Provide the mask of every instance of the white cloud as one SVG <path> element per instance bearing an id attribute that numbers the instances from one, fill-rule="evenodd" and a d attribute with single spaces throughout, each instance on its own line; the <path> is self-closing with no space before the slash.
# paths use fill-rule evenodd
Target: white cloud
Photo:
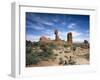
<path id="1" fill-rule="evenodd" d="M 67 38 L 67 32 L 63 32 L 59 31 L 59 36 L 62 40 L 66 40 Z"/>
<path id="2" fill-rule="evenodd" d="M 84 40 L 88 40 L 89 42 L 89 36 L 86 35 L 88 34 L 82 34 L 84 33 L 80 32 L 73 30 L 75 31 L 70 31 L 68 32 L 72 32 L 73 40 L 75 42 L 83 42 Z"/>
<path id="3" fill-rule="evenodd" d="M 43 24 L 49 25 L 53 25 L 53 23 L 48 21 L 42 21 Z"/>
<path id="4" fill-rule="evenodd" d="M 43 31 L 42 30 L 42 34 L 37 36 L 32 34 L 30 35 L 26 35 L 26 40 L 29 40 L 33 42 L 34 41 L 39 41 L 40 37 L 43 36 L 44 36 L 51 39 L 52 40 L 54 40 L 54 36 L 55 38 L 53 31 L 48 29 Z"/>
<path id="5" fill-rule="evenodd" d="M 82 35 L 83 33 L 73 30 L 74 31 L 68 31 L 72 33 L 73 37 L 77 37 Z"/>
<path id="6" fill-rule="evenodd" d="M 73 31 L 63 32 L 59 31 L 59 35 L 61 39 L 66 41 L 67 39 L 67 34 L 70 32 L 72 33 L 74 43 L 75 42 L 83 42 L 85 39 L 88 40 L 88 37 L 84 37 L 84 34 L 80 32 L 73 30 Z M 82 36 L 83 36 L 83 37 L 82 38 Z"/>
<path id="7" fill-rule="evenodd" d="M 34 35 L 27 35 L 26 38 L 26 40 L 29 40 L 33 42 L 33 41 L 37 41 L 35 42 L 39 41 L 39 40 L 41 36 L 45 36 L 45 37 L 50 39 L 53 40 L 55 39 L 54 34 L 53 36 L 51 35 L 42 35 L 38 36 Z"/>
<path id="8" fill-rule="evenodd" d="M 63 32 L 59 31 L 58 34 L 59 34 L 59 38 L 62 40 L 65 40 L 66 42 L 67 38 L 67 33 L 72 32 L 73 40 L 75 42 L 83 42 L 84 40 L 88 40 L 89 42 L 89 37 L 80 32 L 73 30 L 75 31 L 71 31 L 65 32 L 66 31 Z M 34 35 L 27 35 L 26 38 L 28 40 L 33 41 L 31 42 L 35 41 L 39 41 L 40 37 L 43 36 L 44 36 L 51 39 L 52 40 L 56 39 L 55 38 L 55 36 L 52 30 L 46 30 L 46 32 L 45 30 L 43 34 L 38 36 Z"/>
<path id="9" fill-rule="evenodd" d="M 82 38 L 73 38 L 73 41 L 76 42 L 83 42 L 85 40 Z"/>
<path id="10" fill-rule="evenodd" d="M 33 42 L 34 41 L 39 41 L 40 37 L 41 36 L 31 35 L 26 35 L 26 40 L 29 40 Z"/>
<path id="11" fill-rule="evenodd" d="M 47 20 L 48 19 L 41 19 L 41 17 L 38 17 L 34 20 L 41 24 L 52 25 L 54 24 L 52 22 Z"/>
<path id="12" fill-rule="evenodd" d="M 76 37 L 72 39 L 74 40 L 72 41 L 77 42 L 83 42 L 84 40 L 88 40 L 89 42 L 89 37 Z"/>
<path id="13" fill-rule="evenodd" d="M 27 27 L 37 30 L 45 30 L 45 27 L 40 23 L 36 24 L 34 24 L 30 26 Z"/>
<path id="14" fill-rule="evenodd" d="M 48 38 L 52 39 L 53 41 L 54 37 L 54 31 L 49 29 L 48 29 L 44 31 L 42 31 L 43 35 L 47 37 Z"/>
<path id="15" fill-rule="evenodd" d="M 62 25 L 66 25 L 66 22 L 62 22 Z"/>
<path id="16" fill-rule="evenodd" d="M 76 26 L 76 24 L 74 23 L 70 23 L 67 27 L 70 29 L 74 29 Z"/>
<path id="17" fill-rule="evenodd" d="M 86 33 L 89 33 L 91 31 L 87 30 Z"/>
<path id="18" fill-rule="evenodd" d="M 84 36 L 83 33 L 73 30 L 73 31 L 63 32 L 59 31 L 59 35 L 62 40 L 67 40 L 67 34 L 70 32 L 72 33 L 73 39 L 75 41 L 83 41 L 84 39 L 79 36 Z"/>
<path id="19" fill-rule="evenodd" d="M 46 37 L 52 40 L 56 39 L 55 38 L 55 36 L 53 35 L 46 35 Z"/>
<path id="20" fill-rule="evenodd" d="M 54 34 L 54 31 L 49 29 L 47 29 L 41 32 L 46 35 L 50 35 Z"/>
<path id="21" fill-rule="evenodd" d="M 54 22 L 58 22 L 58 19 L 53 19 Z"/>
<path id="22" fill-rule="evenodd" d="M 33 26 L 34 29 L 39 30 L 44 30 L 45 28 L 41 26 Z"/>

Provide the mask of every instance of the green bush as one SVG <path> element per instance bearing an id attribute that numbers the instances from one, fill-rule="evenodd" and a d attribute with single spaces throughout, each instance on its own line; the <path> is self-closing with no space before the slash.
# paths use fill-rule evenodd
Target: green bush
<path id="1" fill-rule="evenodd" d="M 33 42 L 33 46 L 36 47 L 40 46 L 39 45 L 39 42 Z"/>
<path id="2" fill-rule="evenodd" d="M 31 44 L 30 42 L 27 42 L 26 49 L 26 66 L 39 63 L 40 61 L 44 60 L 48 61 L 48 59 L 52 59 L 54 57 L 52 49 L 49 45 L 40 45 L 37 43 L 35 43 L 35 46 L 39 46 L 40 48 L 41 50 L 42 48 L 42 52 L 40 52 L 36 49 L 34 50 L 32 49 L 32 45 L 28 45 Z M 30 44 L 28 44 L 28 43 L 29 43 Z M 34 43 L 33 42 L 33 44 L 34 44 Z"/>
<path id="3" fill-rule="evenodd" d="M 32 53 L 26 53 L 26 65 L 28 65 L 37 64 L 39 61 L 40 60 L 37 53 L 32 51 L 30 52 Z"/>
<path id="4" fill-rule="evenodd" d="M 85 54 L 84 57 L 88 60 L 90 60 L 90 56 L 89 53 Z"/>
<path id="5" fill-rule="evenodd" d="M 70 46 L 65 44 L 63 46 L 66 48 Z"/>
<path id="6" fill-rule="evenodd" d="M 52 43 L 48 46 L 52 49 L 53 49 L 57 47 L 55 44 Z"/>

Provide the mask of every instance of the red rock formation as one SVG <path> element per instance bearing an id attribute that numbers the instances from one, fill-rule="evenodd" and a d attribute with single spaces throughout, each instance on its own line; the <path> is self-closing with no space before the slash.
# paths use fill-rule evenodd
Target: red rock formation
<path id="1" fill-rule="evenodd" d="M 72 33 L 70 31 L 67 35 L 67 45 L 71 46 L 73 42 L 72 37 Z"/>
<path id="2" fill-rule="evenodd" d="M 44 36 L 40 37 L 40 42 L 42 42 L 43 43 L 48 41 L 49 39 Z"/>
<path id="3" fill-rule="evenodd" d="M 56 30 L 54 31 L 55 37 L 55 41 L 58 41 L 59 39 L 58 30 Z"/>

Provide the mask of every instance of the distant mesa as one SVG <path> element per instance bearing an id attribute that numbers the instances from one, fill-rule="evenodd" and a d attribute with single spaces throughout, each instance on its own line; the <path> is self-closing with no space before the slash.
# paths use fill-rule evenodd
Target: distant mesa
<path id="1" fill-rule="evenodd" d="M 85 39 L 82 45 L 82 48 L 87 48 L 85 49 L 90 48 L 89 44 L 90 43 L 86 40 Z"/>
<path id="2" fill-rule="evenodd" d="M 88 44 L 88 41 L 86 40 L 84 40 L 84 44 Z"/>

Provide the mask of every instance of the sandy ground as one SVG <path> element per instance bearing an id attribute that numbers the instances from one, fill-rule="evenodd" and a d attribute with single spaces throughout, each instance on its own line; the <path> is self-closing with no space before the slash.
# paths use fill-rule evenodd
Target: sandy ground
<path id="1" fill-rule="evenodd" d="M 83 58 L 78 58 L 75 60 L 77 65 L 89 64 L 89 61 L 87 59 Z"/>
<path id="2" fill-rule="evenodd" d="M 39 67 L 44 66 L 61 66 L 59 64 L 60 60 L 58 59 L 62 58 L 64 60 L 68 61 L 70 56 L 72 56 L 72 59 L 76 62 L 75 65 L 80 65 L 89 64 L 89 61 L 81 55 L 85 55 L 86 54 L 90 51 L 86 49 L 86 50 L 79 51 L 78 49 L 75 53 L 74 55 L 72 51 L 68 53 L 64 53 L 66 52 L 63 50 L 54 50 L 54 54 L 58 54 L 58 57 L 57 55 L 55 60 L 50 59 L 47 61 L 41 61 L 37 64 L 35 65 L 31 65 L 28 67 L 37 67 L 41 66 Z M 66 57 L 65 58 L 65 56 L 66 56 Z M 81 56 L 81 57 L 80 58 L 80 56 Z"/>
<path id="3" fill-rule="evenodd" d="M 58 66 L 57 62 L 55 61 L 49 60 L 47 61 L 42 61 L 35 65 L 31 65 L 27 67 L 35 67 L 48 66 Z"/>

